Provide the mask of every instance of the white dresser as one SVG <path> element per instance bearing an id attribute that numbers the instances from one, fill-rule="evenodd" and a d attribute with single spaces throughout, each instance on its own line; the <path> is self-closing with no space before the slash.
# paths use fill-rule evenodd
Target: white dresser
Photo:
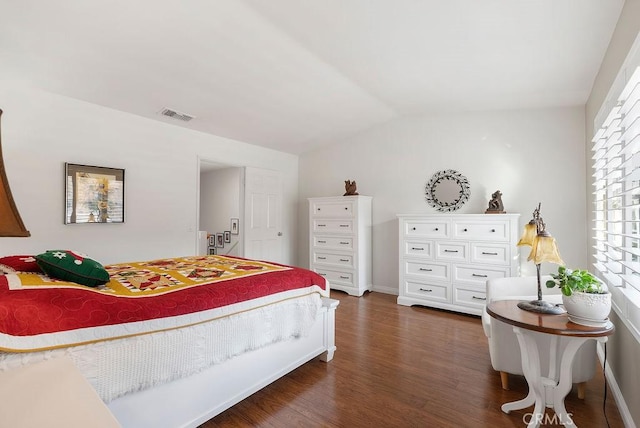
<path id="1" fill-rule="evenodd" d="M 325 277 L 330 282 L 330 288 L 347 292 L 351 295 L 360 296 L 367 290 L 372 291 L 372 267 L 371 263 L 372 247 L 371 243 L 372 205 L 372 196 L 351 196 L 309 198 L 310 250 L 310 269 Z"/>
<path id="2" fill-rule="evenodd" d="M 518 224 L 519 214 L 430 214 L 426 215 L 398 215 L 399 223 L 399 295 L 397 302 L 402 305 L 422 305 L 472 314 L 481 315 L 486 299 L 485 292 L 487 279 L 519 275 L 519 253 L 516 246 L 519 230 Z"/>

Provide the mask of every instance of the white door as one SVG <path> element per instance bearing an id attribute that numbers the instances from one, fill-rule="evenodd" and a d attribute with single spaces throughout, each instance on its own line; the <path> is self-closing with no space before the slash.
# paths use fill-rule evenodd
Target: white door
<path id="1" fill-rule="evenodd" d="M 244 224 L 243 230 L 244 236 L 244 257 L 254 259 L 273 261 L 282 263 L 282 235 L 281 231 L 282 219 L 282 184 L 280 172 L 250 167 L 246 167 L 245 171 Z"/>

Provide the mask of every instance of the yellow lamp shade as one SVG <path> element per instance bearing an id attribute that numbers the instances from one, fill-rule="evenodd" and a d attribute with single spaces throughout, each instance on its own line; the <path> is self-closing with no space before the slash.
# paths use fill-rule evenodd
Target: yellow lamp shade
<path id="1" fill-rule="evenodd" d="M 551 236 L 545 236 L 537 235 L 533 241 L 532 249 L 530 254 L 528 257 L 528 261 L 533 261 L 536 265 L 545 262 L 555 263 L 560 265 L 564 265 L 558 250 L 555 238 Z"/>
<path id="2" fill-rule="evenodd" d="M 518 240 L 517 246 L 521 246 L 525 245 L 532 246 L 537 235 L 537 228 L 535 222 L 531 221 L 525 225 L 523 234 L 519 241 Z"/>

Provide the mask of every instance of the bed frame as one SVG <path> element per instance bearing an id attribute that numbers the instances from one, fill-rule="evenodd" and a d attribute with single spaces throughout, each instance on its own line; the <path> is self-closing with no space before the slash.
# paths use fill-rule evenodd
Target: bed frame
<path id="1" fill-rule="evenodd" d="M 276 343 L 238 356 L 188 377 L 180 379 L 149 389 L 129 394 L 114 400 L 107 405 L 123 428 L 153 427 L 158 428 L 196 427 L 210 419 L 305 363 L 317 357 L 326 362 L 332 360 L 335 350 L 335 311 L 340 301 L 323 297 L 320 312 L 309 334 L 298 339 Z"/>

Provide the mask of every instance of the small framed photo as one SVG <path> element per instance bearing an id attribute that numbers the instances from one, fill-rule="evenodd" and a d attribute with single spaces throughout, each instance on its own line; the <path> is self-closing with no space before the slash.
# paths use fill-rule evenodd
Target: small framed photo
<path id="1" fill-rule="evenodd" d="M 215 234 L 210 234 L 208 240 L 208 245 L 211 247 L 215 247 L 216 243 L 216 239 Z"/>
<path id="2" fill-rule="evenodd" d="M 216 239 L 216 248 L 224 248 L 224 237 L 223 233 L 217 233 L 215 237 Z"/>
<path id="3" fill-rule="evenodd" d="M 239 219 L 237 218 L 231 218 L 230 234 L 237 235 L 239 234 Z"/>
<path id="4" fill-rule="evenodd" d="M 230 243 L 231 241 L 231 232 L 229 231 L 225 231 L 223 232 L 224 236 L 224 242 L 226 243 Z"/>
<path id="5" fill-rule="evenodd" d="M 208 250 L 208 255 L 216 255 L 216 251 L 215 247 L 209 247 Z"/>

